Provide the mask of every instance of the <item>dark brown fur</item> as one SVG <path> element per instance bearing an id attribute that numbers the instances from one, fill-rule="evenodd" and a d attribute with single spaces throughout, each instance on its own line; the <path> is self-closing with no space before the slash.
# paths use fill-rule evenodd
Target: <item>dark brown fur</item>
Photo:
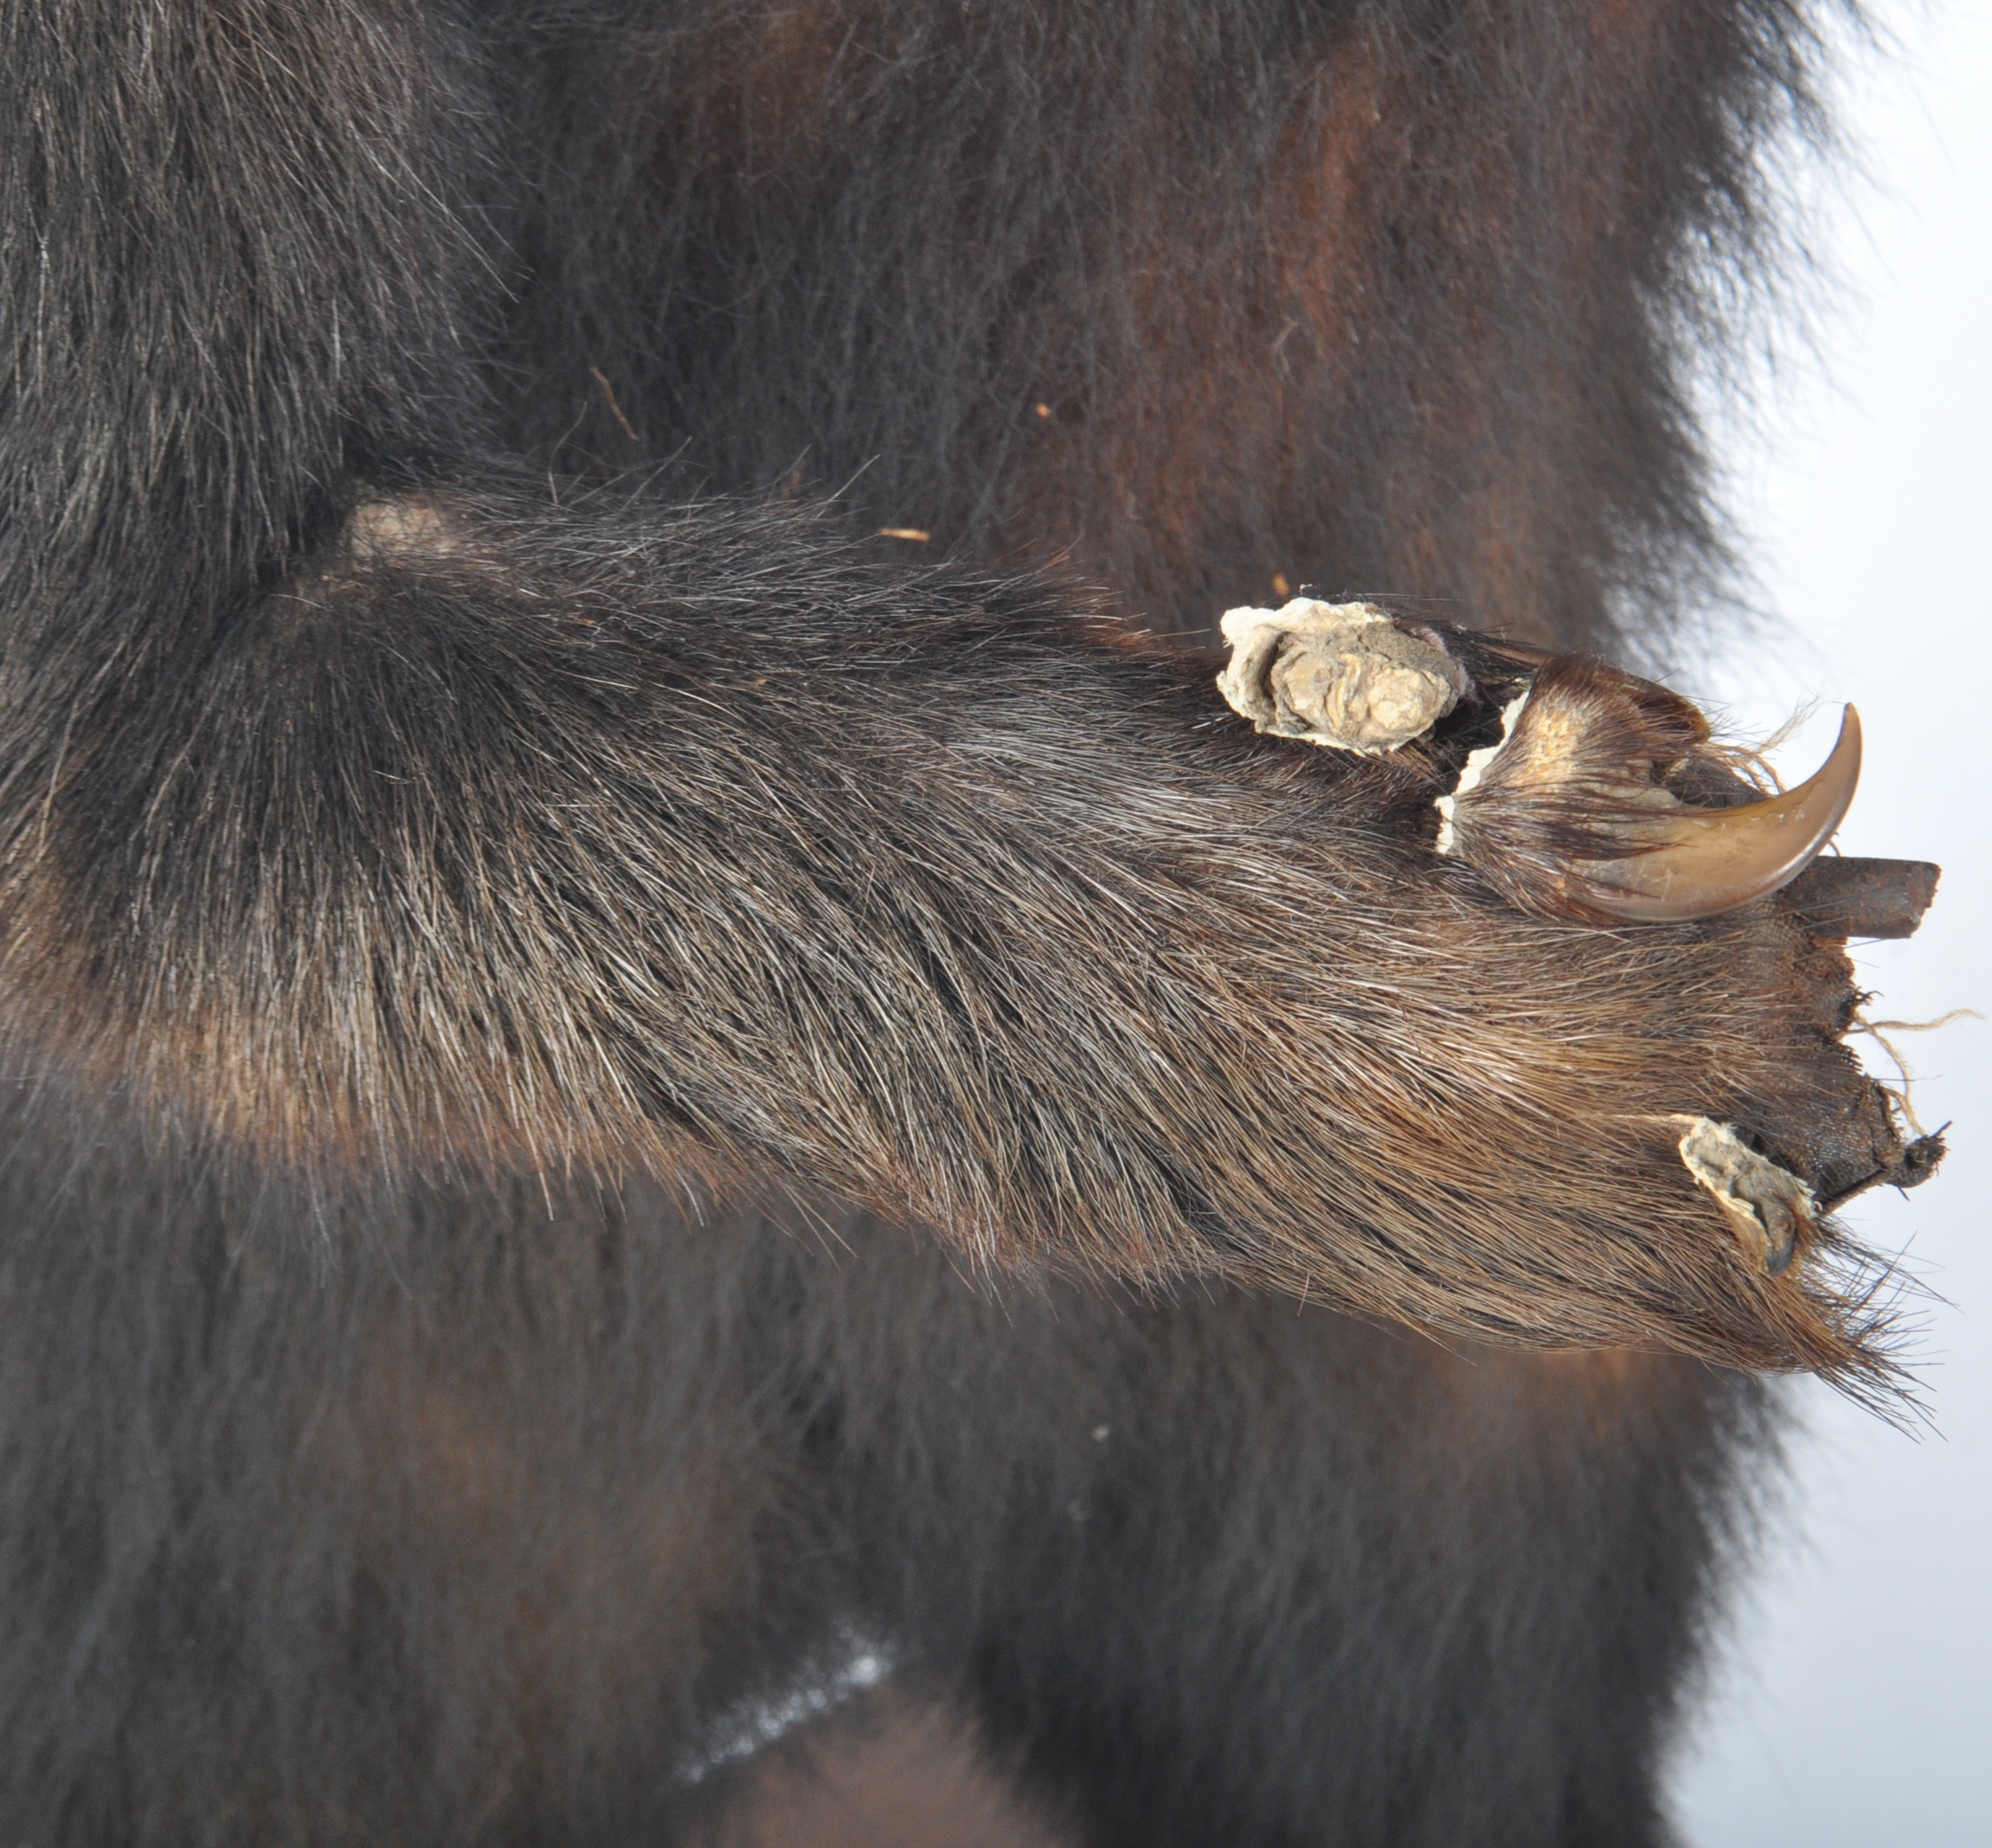
<path id="1" fill-rule="evenodd" d="M 1804 1088 L 1864 1088 L 1835 1037 L 1853 1002 L 1798 925 L 1769 905 L 1700 927 L 1610 932 L 1529 918 L 1429 848 L 1436 772 L 1269 746 L 1217 716 L 1206 664 L 1178 662 L 1040 607 L 1041 589 L 953 572 L 879 577 L 801 518 L 742 510 L 543 509 L 462 491 L 424 549 L 335 547 L 299 568 L 181 720 L 174 760 L 138 766 L 73 737 L 62 763 L 15 765 L 46 797 L 20 810 L 6 940 L 15 991 L 71 1081 L 131 1084 L 146 1107 L 270 1160 L 450 1171 L 691 1171 L 722 1187 L 771 1170 L 942 1233 L 988 1267 L 1048 1267 L 1163 1286 L 1191 1274 L 1287 1291 L 1456 1334 L 1553 1344 L 1655 1344 L 1738 1364 L 1860 1370 L 1866 1287 L 1821 1261 L 1758 1277 L 1678 1159 L 1676 1114 L 1748 1120 L 1804 1152 Z"/>
<path id="2" fill-rule="evenodd" d="M 1685 377 L 1730 288 L 1763 264 L 1755 176 L 1765 135 L 1809 116 L 1805 20 L 1774 0 L 1341 5 L 1259 0 L 778 4 L 25 2 L 0 20 L 0 1038 L 19 1085 L 0 1171 L 0 1823 L 35 1842 L 664 1840 L 723 1825 L 753 1716 L 875 1646 L 909 1710 L 945 1714 L 1031 1814 L 1090 1842 L 1654 1840 L 1655 1765 L 1770 1427 L 1747 1369 L 1811 1368 L 1871 1395 L 1890 1389 L 1883 1268 L 1828 1223 L 1780 1277 L 1762 1276 L 1674 1153 L 1676 1113 L 1729 1119 L 1830 1196 L 1891 1171 L 1897 1127 L 1840 1042 L 1854 1002 L 1845 958 L 1780 902 L 1700 925 L 1611 931 L 1526 914 L 1479 872 L 1432 853 L 1433 803 L 1537 657 L 1447 627 L 1479 691 L 1429 748 L 1365 762 L 1260 740 L 1223 710 L 1192 636 L 1280 579 L 1393 593 L 1423 614 L 1546 646 L 1663 646 L 1666 613 L 1723 580 Z"/>

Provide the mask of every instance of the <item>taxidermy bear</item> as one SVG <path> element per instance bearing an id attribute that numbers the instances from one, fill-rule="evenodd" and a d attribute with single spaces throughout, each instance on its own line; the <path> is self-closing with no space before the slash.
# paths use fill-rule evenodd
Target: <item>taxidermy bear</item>
<path id="1" fill-rule="evenodd" d="M 1858 732 L 1790 799 L 1768 795 L 1680 699 L 1595 657 L 1661 659 L 1669 613 L 1722 588 L 1688 381 L 1774 252 L 1757 197 L 1766 143 L 1811 123 L 1809 22 L 1773 0 L 11 0 L 0 19 L 0 1819 L 7 1842 L 211 1845 L 873 1839 L 1157 1844 L 1655 1842 L 1656 1762 L 1774 1425 L 1761 1376 L 1809 1369 L 1875 1400 L 1892 1392 L 1884 1270 L 1828 1216 L 1841 1199 L 1934 1164 L 1840 1042 L 1857 1002 L 1841 940 L 1914 927 L 1929 869 L 1808 860 L 1852 794 Z M 1374 642 L 1443 693 L 1428 718 L 1360 751 L 1309 743 L 1308 702 Z"/>

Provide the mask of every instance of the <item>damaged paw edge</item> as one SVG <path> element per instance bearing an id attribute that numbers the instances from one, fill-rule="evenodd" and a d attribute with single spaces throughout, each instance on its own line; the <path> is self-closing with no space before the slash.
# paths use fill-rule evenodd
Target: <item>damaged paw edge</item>
<path id="1" fill-rule="evenodd" d="M 1436 799 L 1433 805 L 1441 818 L 1434 848 L 1438 855 L 1455 857 L 1461 857 L 1455 825 L 1458 800 L 1480 786 L 1495 760 L 1507 746 L 1531 695 L 1526 687 L 1504 707 L 1501 716 L 1501 733 L 1497 741 L 1470 752 L 1451 791 Z"/>
<path id="2" fill-rule="evenodd" d="M 1728 1221 L 1746 1260 L 1760 1274 L 1776 1278 L 1788 1270 L 1797 1251 L 1801 1234 L 1815 1228 L 1821 1210 L 1815 1190 L 1800 1177 L 1751 1148 L 1733 1125 L 1701 1116 L 1675 1114 L 1664 1120 L 1680 1132 L 1676 1149 L 1693 1179 L 1712 1197 Z"/>

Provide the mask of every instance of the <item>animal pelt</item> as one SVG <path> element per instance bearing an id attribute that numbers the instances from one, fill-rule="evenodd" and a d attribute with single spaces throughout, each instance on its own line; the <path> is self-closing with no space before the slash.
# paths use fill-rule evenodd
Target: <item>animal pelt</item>
<path id="1" fill-rule="evenodd" d="M 755 1716 L 869 1650 L 902 1704 L 944 1713 L 1044 1827 L 1096 1842 L 1653 1840 L 1656 1759 L 1770 1428 L 1751 1367 L 1886 1382 L 1876 1267 L 1825 1221 L 1778 1277 L 1752 1267 L 1674 1152 L 1680 1113 L 1731 1120 L 1829 1200 L 1899 1167 L 1889 1108 L 1838 1042 L 1854 1003 L 1844 959 L 1785 904 L 1632 933 L 1529 915 L 1432 846 L 1433 801 L 1539 658 L 1500 642 L 1629 646 L 1721 574 L 1683 370 L 1725 289 L 1752 268 L 1764 136 L 1807 112 L 1805 20 L 1769 0 L 1474 3 L 412 4 L 397 0 L 18 0 L 0 16 L 0 1035 L 16 1086 L 0 1164 L 0 1825 L 35 1843 L 673 1839 L 722 1826 Z M 1374 762 L 1293 751 L 1227 717 L 1187 637 L 1277 577 L 1421 599 L 1481 690 L 1430 744 Z"/>
<path id="2" fill-rule="evenodd" d="M 170 1169 L 142 1190 L 127 1159 L 50 1174 L 24 1154 L 10 1164 L 0 1382 L 13 1426 L 5 1485 L 7 1820 L 80 1842 L 669 1840 L 725 1804 L 759 1699 L 832 1678 L 858 1643 L 890 1652 L 906 1697 L 970 1712 L 985 1755 L 1074 1838 L 1135 1842 L 1642 1838 L 1656 1825 L 1648 1755 L 1692 1648 L 1742 1459 L 1768 1437 L 1760 1389 L 1746 1377 L 1635 1354 L 1460 1354 L 1272 1296 L 1226 1289 L 1167 1304 L 1076 1285 L 993 1293 L 965 1287 L 932 1240 L 842 1215 L 807 1238 L 747 1214 L 702 1224 L 643 1186 L 606 1198 L 410 1191 L 329 1230 L 344 1255 L 330 1277 L 300 1248 L 298 1204 Z"/>

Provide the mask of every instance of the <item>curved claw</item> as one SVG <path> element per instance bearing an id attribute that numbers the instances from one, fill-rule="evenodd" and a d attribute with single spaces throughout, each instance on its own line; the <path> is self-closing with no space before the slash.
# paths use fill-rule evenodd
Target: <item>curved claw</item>
<path id="1" fill-rule="evenodd" d="M 1712 917 L 1776 891 L 1797 876 L 1826 845 L 1851 806 L 1861 767 L 1861 732 L 1857 711 L 1848 704 L 1834 751 L 1812 779 L 1780 795 L 1733 809 L 1674 810 L 1641 831 L 1653 846 L 1641 854 L 1571 869 L 1571 878 L 1587 904 L 1614 917 L 1641 922 L 1687 921 Z"/>

